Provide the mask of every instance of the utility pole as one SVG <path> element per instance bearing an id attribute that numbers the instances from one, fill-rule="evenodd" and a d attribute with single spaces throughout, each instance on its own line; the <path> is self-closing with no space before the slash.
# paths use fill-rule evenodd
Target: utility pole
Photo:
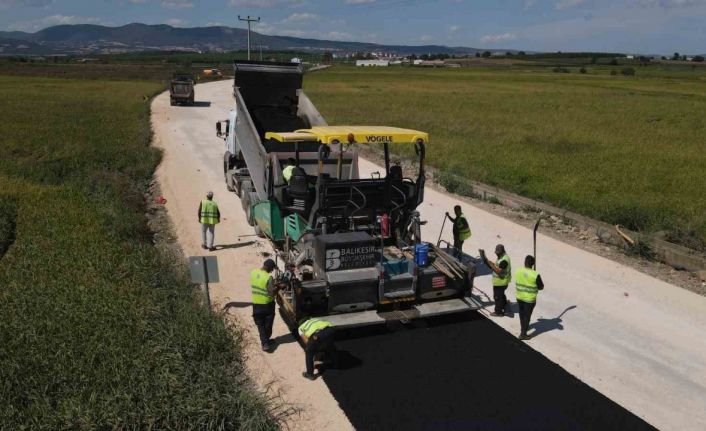
<path id="1" fill-rule="evenodd" d="M 239 14 L 238 16 L 238 20 L 241 21 L 246 21 L 248 26 L 247 41 L 248 57 L 247 57 L 249 61 L 251 58 L 251 47 L 250 40 L 251 26 L 251 22 L 260 22 L 260 17 L 254 18 L 248 15 L 246 18 L 242 18 Z"/>

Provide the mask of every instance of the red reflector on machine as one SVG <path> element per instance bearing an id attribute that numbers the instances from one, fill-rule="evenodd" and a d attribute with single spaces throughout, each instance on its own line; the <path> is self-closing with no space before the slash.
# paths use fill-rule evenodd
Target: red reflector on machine
<path id="1" fill-rule="evenodd" d="M 446 280 L 444 276 L 436 276 L 432 278 L 432 288 L 441 288 L 445 287 L 446 283 Z"/>

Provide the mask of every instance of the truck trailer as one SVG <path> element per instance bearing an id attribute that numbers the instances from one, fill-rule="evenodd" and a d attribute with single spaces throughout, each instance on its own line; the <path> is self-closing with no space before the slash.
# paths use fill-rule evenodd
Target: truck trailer
<path id="1" fill-rule="evenodd" d="M 326 316 L 336 327 L 351 327 L 475 310 L 482 305 L 470 295 L 475 268 L 468 260 L 463 261 L 421 239 L 421 219 L 417 207 L 423 202 L 425 181 L 425 151 L 430 139 L 425 132 L 393 127 L 369 126 L 329 126 L 302 90 L 303 72 L 297 63 L 234 61 L 234 90 L 235 106 L 226 120 L 217 123 L 217 135 L 225 141 L 223 171 L 227 187 L 238 195 L 248 222 L 259 236 L 269 239 L 284 262 L 283 278 L 289 286 L 278 293 L 277 300 L 283 318 L 293 328 L 303 316 Z M 370 178 L 360 178 L 357 149 L 359 145 L 381 145 L 385 156 L 384 171 L 374 173 Z M 390 145 L 408 145 L 413 147 L 418 158 L 418 171 L 413 178 L 405 177 L 401 167 L 390 162 Z"/>

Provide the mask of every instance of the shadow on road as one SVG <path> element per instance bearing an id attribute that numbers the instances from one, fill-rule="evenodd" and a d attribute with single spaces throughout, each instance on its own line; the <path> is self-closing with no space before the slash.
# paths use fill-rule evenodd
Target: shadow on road
<path id="1" fill-rule="evenodd" d="M 249 246 L 254 244 L 257 242 L 255 241 L 248 241 L 244 242 L 232 244 L 218 245 L 215 246 L 216 250 L 232 249 L 236 249 Z"/>
<path id="2" fill-rule="evenodd" d="M 529 329 L 535 330 L 530 334 L 533 338 L 543 333 L 549 332 L 555 330 L 562 330 L 564 329 L 562 317 L 567 311 L 577 308 L 576 304 L 566 308 L 560 315 L 555 318 L 548 319 L 540 318 L 535 322 L 530 324 Z"/>
<path id="3" fill-rule="evenodd" d="M 223 307 L 223 311 L 227 311 L 231 308 L 246 308 L 251 307 L 252 303 L 250 302 L 243 302 L 233 301 L 228 303 Z"/>
<path id="4" fill-rule="evenodd" d="M 195 107 L 209 107 L 211 106 L 211 102 L 209 101 L 196 101 L 190 106 Z"/>

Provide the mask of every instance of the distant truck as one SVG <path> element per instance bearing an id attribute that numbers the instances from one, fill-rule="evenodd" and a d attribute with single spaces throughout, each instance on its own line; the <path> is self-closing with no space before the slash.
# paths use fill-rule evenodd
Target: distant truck
<path id="1" fill-rule="evenodd" d="M 170 82 L 170 102 L 172 106 L 179 104 L 183 104 L 194 105 L 194 91 L 195 79 L 193 74 L 175 74 Z"/>
<path id="2" fill-rule="evenodd" d="M 214 69 L 204 69 L 202 73 L 204 77 L 218 78 L 222 77 L 222 72 L 218 69 L 212 68 Z"/>

